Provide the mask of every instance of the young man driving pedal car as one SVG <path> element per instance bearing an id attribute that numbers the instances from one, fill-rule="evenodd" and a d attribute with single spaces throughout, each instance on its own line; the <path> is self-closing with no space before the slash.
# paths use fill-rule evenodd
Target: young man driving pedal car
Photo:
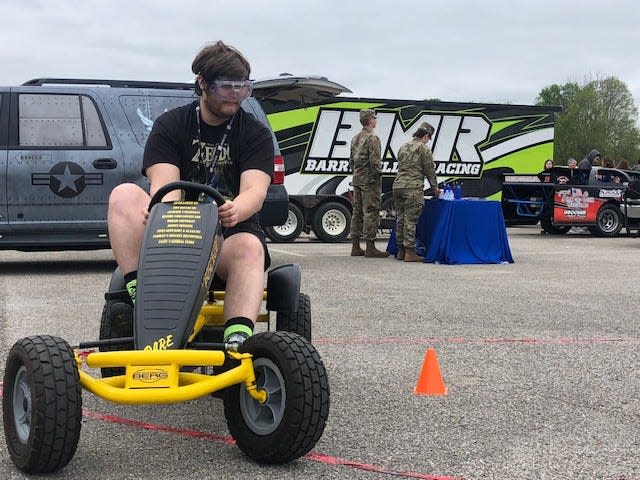
<path id="1" fill-rule="evenodd" d="M 161 187 L 173 181 L 184 180 L 211 185 L 228 199 L 218 210 L 225 238 L 216 269 L 215 276 L 226 282 L 224 342 L 241 345 L 251 334 L 260 309 L 264 287 L 264 273 L 270 262 L 264 234 L 259 223 L 258 213 L 262 207 L 272 177 L 274 152 L 272 137 L 268 129 L 240 107 L 241 102 L 251 95 L 250 64 L 238 50 L 219 41 L 203 48 L 196 56 L 192 64 L 192 71 L 196 75 L 195 90 L 199 98 L 191 104 L 163 113 L 155 122 L 145 147 L 142 170 L 150 182 L 150 195 L 137 185 L 130 183 L 118 185 L 112 192 L 109 200 L 108 223 L 111 246 L 133 301 L 135 297 L 138 260 L 151 196 Z M 164 201 L 180 200 L 180 190 L 166 194 Z"/>

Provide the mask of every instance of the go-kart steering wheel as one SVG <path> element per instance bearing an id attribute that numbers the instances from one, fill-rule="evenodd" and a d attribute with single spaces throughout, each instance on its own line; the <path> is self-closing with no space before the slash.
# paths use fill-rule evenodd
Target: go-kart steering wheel
<path id="1" fill-rule="evenodd" d="M 203 193 L 211 197 L 219 207 L 227 201 L 217 190 L 210 186 L 192 182 L 184 181 L 175 181 L 167 184 L 158 189 L 151 200 L 148 208 L 149 212 L 157 203 L 161 202 L 162 198 L 168 193 L 174 190 L 183 189 L 192 193 Z"/>

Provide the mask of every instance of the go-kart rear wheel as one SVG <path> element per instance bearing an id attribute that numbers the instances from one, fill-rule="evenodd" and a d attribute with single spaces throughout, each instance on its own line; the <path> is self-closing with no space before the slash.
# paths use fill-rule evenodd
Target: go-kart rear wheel
<path id="1" fill-rule="evenodd" d="M 72 458 L 76 450 L 81 429 L 82 405 L 80 381 L 74 354 L 67 342 L 60 338 L 48 336 L 34 336 L 22 339 L 15 343 L 8 355 L 4 377 L 3 412 L 5 437 L 9 453 L 14 464 L 24 472 L 33 474 L 54 472 L 64 467 Z"/>
<path id="2" fill-rule="evenodd" d="M 257 387 L 267 391 L 267 399 L 264 405 L 251 398 L 242 384 L 229 388 L 224 398 L 224 410 L 229 430 L 237 445 L 248 457 L 260 463 L 277 464 L 288 462 L 304 455 L 312 449 L 322 435 L 329 412 L 329 387 L 326 371 L 318 353 L 312 344 L 297 334 L 277 331 L 260 333 L 250 337 L 242 346 L 240 351 L 252 353 Z"/>
<path id="3" fill-rule="evenodd" d="M 306 340 L 311 341 L 311 301 L 309 295 L 300 293 L 298 295 L 298 304 L 296 312 L 279 311 L 276 315 L 276 329 L 279 331 L 286 331 L 296 333 L 304 337 Z"/>
<path id="4" fill-rule="evenodd" d="M 101 317 L 99 337 L 99 340 L 133 336 L 133 308 L 131 304 L 120 300 L 106 300 Z M 103 378 L 114 376 L 124 375 L 125 371 L 124 367 L 110 367 L 101 369 L 101 373 Z M 133 350 L 134 346 L 133 342 L 120 346 L 105 346 L 100 348 L 101 351 Z"/>

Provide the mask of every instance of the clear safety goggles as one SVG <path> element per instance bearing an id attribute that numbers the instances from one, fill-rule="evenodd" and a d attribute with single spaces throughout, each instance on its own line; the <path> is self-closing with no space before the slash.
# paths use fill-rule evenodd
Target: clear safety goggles
<path id="1" fill-rule="evenodd" d="M 223 100 L 243 100 L 247 98 L 251 95 L 254 86 L 250 80 L 235 81 L 225 80 L 214 80 L 211 84 L 211 91 L 219 98 Z"/>

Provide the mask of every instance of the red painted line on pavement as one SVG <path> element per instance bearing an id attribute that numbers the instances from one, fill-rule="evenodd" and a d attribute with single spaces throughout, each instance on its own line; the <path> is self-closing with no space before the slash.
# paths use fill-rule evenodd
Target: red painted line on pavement
<path id="1" fill-rule="evenodd" d="M 161 432 L 170 433 L 189 437 L 214 441 L 230 445 L 236 445 L 232 437 L 209 433 L 191 429 L 172 427 L 165 425 L 140 421 L 112 415 L 95 412 L 83 409 L 83 416 L 88 419 L 127 426 L 140 429 Z M 414 472 L 398 471 L 371 464 L 362 463 L 329 455 L 312 452 L 302 457 L 308 460 L 329 465 L 334 465 L 347 467 L 355 469 L 399 477 L 419 479 L 422 480 L 463 480 L 459 477 L 433 475 Z M 2 382 L 0 382 L 0 398 L 3 394 Z"/>
<path id="2" fill-rule="evenodd" d="M 460 338 L 456 337 L 448 338 L 421 338 L 399 337 L 368 338 L 366 337 L 352 337 L 350 338 L 317 338 L 313 340 L 313 344 L 324 345 L 412 345 L 435 344 L 502 344 L 506 345 L 511 344 L 538 345 L 590 345 L 613 344 L 640 344 L 640 337 L 627 337 L 609 338 L 605 337 L 583 338 L 482 338 L 478 339 L 470 338 Z"/>
<path id="3" fill-rule="evenodd" d="M 124 425 L 140 429 L 157 431 L 161 432 L 178 434 L 194 438 L 198 438 L 215 441 L 231 445 L 236 444 L 232 437 L 219 435 L 206 432 L 174 427 L 135 420 L 117 416 L 93 412 L 83 409 L 83 417 L 91 419 L 111 423 Z"/>
<path id="4" fill-rule="evenodd" d="M 111 415 L 104 414 L 83 410 L 83 416 L 92 419 L 109 423 L 114 423 L 142 429 L 176 434 L 196 438 L 215 441 L 230 445 L 236 445 L 232 437 L 213 434 L 206 432 L 182 428 L 177 428 L 159 424 L 139 421 Z M 302 458 L 320 463 L 343 466 L 361 470 L 401 477 L 425 480 L 463 480 L 458 478 L 446 476 L 437 476 L 413 472 L 396 471 L 384 467 L 362 463 L 328 455 L 311 452 Z"/>
<path id="5" fill-rule="evenodd" d="M 326 464 L 347 466 L 356 469 L 400 477 L 420 479 L 423 480 L 464 480 L 460 477 L 455 477 L 435 475 L 412 472 L 390 470 L 383 467 L 351 461 L 327 455 L 310 452 L 304 458 Z"/>

